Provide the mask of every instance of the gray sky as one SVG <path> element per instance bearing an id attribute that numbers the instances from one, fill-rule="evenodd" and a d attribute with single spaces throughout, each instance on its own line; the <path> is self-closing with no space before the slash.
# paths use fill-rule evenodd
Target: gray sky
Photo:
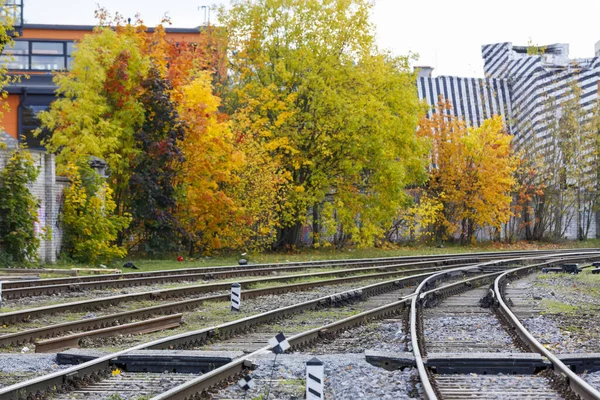
<path id="1" fill-rule="evenodd" d="M 558 1 L 554 0 L 507 0 L 491 2 L 486 0 L 410 0 L 373 0 L 375 4 L 372 18 L 377 28 L 378 40 L 382 48 L 386 48 L 398 55 L 406 54 L 410 51 L 419 54 L 419 60 L 414 64 L 434 66 L 434 75 L 483 76 L 483 65 L 480 54 L 482 44 L 502 42 L 511 42 L 516 45 L 526 45 L 530 39 L 536 44 L 569 43 L 571 57 L 592 57 L 594 53 L 594 43 L 600 39 L 600 24 L 597 19 L 600 14 L 600 2 L 589 0 Z M 28 23 L 63 24 L 95 24 L 93 13 L 97 4 L 132 17 L 139 11 L 148 26 L 156 25 L 167 11 L 175 27 L 193 27 L 204 23 L 204 11 L 198 7 L 213 4 L 229 4 L 229 0 L 51 0 L 25 0 L 25 18 Z"/>

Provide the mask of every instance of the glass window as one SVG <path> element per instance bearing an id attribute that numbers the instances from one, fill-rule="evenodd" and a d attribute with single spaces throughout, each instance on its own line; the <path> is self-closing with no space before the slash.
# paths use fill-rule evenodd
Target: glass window
<path id="1" fill-rule="evenodd" d="M 28 70 L 63 70 L 72 66 L 72 55 L 76 50 L 76 44 L 71 41 L 64 41 L 48 42 L 21 40 L 16 40 L 12 46 L 5 48 L 0 58 L 0 62 L 9 69 Z M 12 61 L 8 55 L 14 56 Z M 32 54 L 31 58 L 26 55 Z"/>
<path id="2" fill-rule="evenodd" d="M 51 136 L 44 129 L 37 137 L 33 135 L 35 131 L 38 127 L 35 128 L 23 128 L 22 133 L 22 138 L 25 142 L 27 144 L 27 148 L 32 149 L 44 149 L 42 141 Z"/>
<path id="3" fill-rule="evenodd" d="M 3 50 L 7 54 L 12 54 L 16 55 L 21 54 L 28 54 L 29 52 L 29 42 L 27 41 L 14 41 L 14 44 L 11 46 L 5 46 L 7 47 Z"/>
<path id="4" fill-rule="evenodd" d="M 56 70 L 65 69 L 65 57 L 61 56 L 59 57 L 37 56 L 31 56 L 31 70 Z"/>
<path id="5" fill-rule="evenodd" d="M 3 6 L 0 6 L 0 21 L 5 21 L 7 17 L 11 20 L 13 26 L 21 26 L 22 7 L 21 3 L 14 0 L 6 0 Z"/>
<path id="6" fill-rule="evenodd" d="M 32 42 L 32 54 L 60 55 L 64 54 L 64 43 L 42 42 Z"/>
<path id="7" fill-rule="evenodd" d="M 29 60 L 29 56 L 16 56 L 9 55 L 5 56 L 0 56 L 0 65 L 6 65 L 6 68 L 16 70 L 28 69 Z"/>
<path id="8" fill-rule="evenodd" d="M 40 112 L 48 110 L 49 106 L 45 105 L 30 105 L 26 106 L 23 106 L 22 113 L 22 122 L 21 122 L 23 126 L 39 126 L 40 122 L 38 118 L 38 115 Z"/>
<path id="9" fill-rule="evenodd" d="M 50 136 L 48 130 L 43 130 L 36 138 L 33 133 L 39 128 L 41 124 L 38 117 L 39 113 L 48 110 L 53 96 L 39 96 L 33 95 L 27 97 L 21 107 L 20 122 L 21 128 L 20 135 L 27 144 L 28 147 L 32 149 L 43 149 L 42 141 Z"/>
<path id="10" fill-rule="evenodd" d="M 67 42 L 67 55 L 71 56 L 72 54 L 76 49 L 76 44 L 73 42 Z"/>

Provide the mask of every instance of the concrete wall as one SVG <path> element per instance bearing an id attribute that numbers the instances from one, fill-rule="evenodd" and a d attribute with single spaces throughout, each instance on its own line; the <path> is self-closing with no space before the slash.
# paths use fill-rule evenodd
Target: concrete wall
<path id="1" fill-rule="evenodd" d="M 57 180 L 56 176 L 55 161 L 54 156 L 45 152 L 32 150 L 31 153 L 35 161 L 35 165 L 40 168 L 40 172 L 36 181 L 29 188 L 39 201 L 38 216 L 38 221 L 34 227 L 36 233 L 41 239 L 40 246 L 38 252 L 39 261 L 44 262 L 51 263 L 55 262 L 60 251 L 62 236 L 62 232 L 58 222 L 58 218 L 62 203 L 62 197 L 63 191 L 67 184 L 67 180 L 61 179 Z M 0 150 L 0 169 L 4 168 L 12 150 Z M 44 236 L 44 231 L 51 231 L 51 235 Z M 14 148 L 11 143 L 9 147 Z"/>

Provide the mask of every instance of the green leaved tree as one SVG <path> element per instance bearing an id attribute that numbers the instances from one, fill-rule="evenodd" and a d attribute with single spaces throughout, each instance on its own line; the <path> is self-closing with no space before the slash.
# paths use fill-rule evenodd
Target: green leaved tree
<path id="1" fill-rule="evenodd" d="M 260 143 L 266 155 L 279 164 L 285 183 L 281 184 L 279 202 L 274 205 L 281 223 L 275 247 L 297 244 L 302 224 L 312 221 L 315 243 L 319 243 L 319 234 L 325 225 L 360 244 L 371 244 L 382 235 L 400 208 L 408 202 L 403 187 L 419 180 L 423 175 L 425 145 L 414 135 L 422 108 L 407 57 L 393 57 L 379 50 L 375 44 L 374 27 L 369 21 L 371 2 L 364 0 L 238 0 L 227 9 L 221 8 L 219 18 L 229 34 L 230 80 L 224 103 L 233 118 L 233 129 L 240 138 L 250 137 Z"/>

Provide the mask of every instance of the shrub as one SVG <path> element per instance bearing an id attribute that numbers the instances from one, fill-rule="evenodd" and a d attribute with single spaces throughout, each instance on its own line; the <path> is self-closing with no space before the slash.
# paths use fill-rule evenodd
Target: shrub
<path id="1" fill-rule="evenodd" d="M 40 240 L 36 234 L 34 225 L 38 220 L 37 210 L 40 204 L 27 186 L 37 179 L 39 172 L 30 153 L 20 149 L 12 153 L 5 167 L 0 173 L 0 246 L 8 257 L 4 257 L 19 263 L 36 260 L 37 256 L 37 250 L 40 244 Z"/>
<path id="2" fill-rule="evenodd" d="M 72 184 L 64 191 L 64 205 L 61 219 L 64 229 L 64 251 L 68 257 L 76 261 L 87 263 L 107 262 L 115 258 L 123 258 L 126 254 L 126 250 L 114 244 L 119 231 L 127 227 L 131 221 L 130 215 L 118 216 L 114 214 L 116 206 L 112 196 L 112 192 L 105 180 L 84 161 L 76 163 L 68 163 L 66 172 Z"/>

